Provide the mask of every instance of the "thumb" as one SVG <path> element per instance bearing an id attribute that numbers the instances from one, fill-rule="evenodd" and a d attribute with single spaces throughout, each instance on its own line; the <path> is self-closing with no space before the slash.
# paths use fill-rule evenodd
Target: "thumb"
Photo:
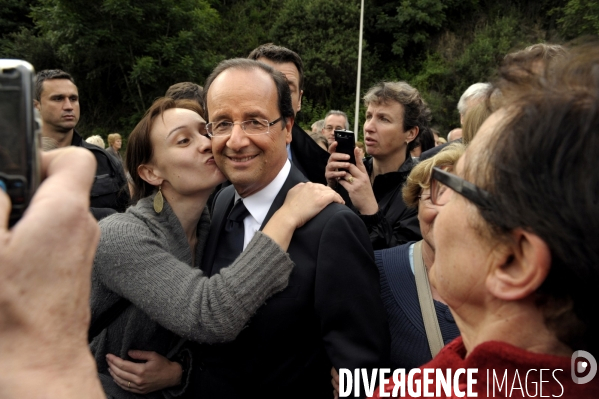
<path id="1" fill-rule="evenodd" d="M 366 174 L 368 174 L 367 173 L 363 160 L 362 156 L 363 156 L 362 150 L 358 147 L 354 147 L 354 154 L 356 162 L 356 167 L 362 172 Z"/>
<path id="2" fill-rule="evenodd" d="M 132 358 L 138 360 L 142 360 L 149 361 L 153 359 L 156 355 L 156 353 L 151 351 L 131 350 L 129 352 L 128 350 L 128 355 Z"/>
<path id="3" fill-rule="evenodd" d="M 331 143 L 328 149 L 328 152 L 331 154 L 335 152 L 336 152 L 336 147 L 337 149 L 338 144 L 335 140 L 333 143 Z"/>

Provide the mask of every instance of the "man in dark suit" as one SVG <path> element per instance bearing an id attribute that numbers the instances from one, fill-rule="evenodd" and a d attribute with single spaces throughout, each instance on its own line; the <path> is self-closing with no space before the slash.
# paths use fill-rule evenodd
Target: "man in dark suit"
<path id="1" fill-rule="evenodd" d="M 303 63 L 299 55 L 293 51 L 284 47 L 268 43 L 258 47 L 251 52 L 248 58 L 268 64 L 285 76 L 289 85 L 294 116 L 300 111 L 304 84 Z M 325 171 L 329 156 L 328 152 L 322 149 L 304 130 L 294 123 L 292 130 L 292 140 L 288 147 L 288 157 L 292 164 L 298 168 L 311 182 L 326 184 Z"/>
<path id="2" fill-rule="evenodd" d="M 191 379 L 193 386 L 190 397 L 213 398 L 283 397 L 288 398 L 331 398 L 330 368 L 370 369 L 387 365 L 389 346 L 388 328 L 385 313 L 379 296 L 378 273 L 374 264 L 373 252 L 365 226 L 353 212 L 341 204 L 332 204 L 294 233 L 288 252 L 295 265 L 288 287 L 268 300 L 233 343 L 214 345 L 199 345 L 195 354 Z M 209 121 L 207 129 L 212 136 L 214 157 L 219 167 L 233 184 L 217 194 L 210 235 L 202 267 L 208 275 L 214 275 L 237 255 L 223 250 L 230 241 L 228 216 L 239 198 L 250 213 L 243 219 L 243 231 L 239 232 L 246 246 L 256 230 L 261 229 L 282 204 L 289 189 L 298 183 L 308 181 L 287 158 L 286 144 L 290 141 L 294 116 L 287 83 L 284 76 L 265 64 L 247 59 L 233 59 L 220 63 L 206 82 L 206 109 Z"/>

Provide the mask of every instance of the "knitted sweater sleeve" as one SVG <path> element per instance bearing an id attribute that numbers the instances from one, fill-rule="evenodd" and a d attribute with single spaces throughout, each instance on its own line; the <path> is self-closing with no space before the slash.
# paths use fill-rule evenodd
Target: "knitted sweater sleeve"
<path id="1" fill-rule="evenodd" d="M 239 333 L 251 317 L 267 298 L 287 286 L 293 263 L 287 254 L 267 236 L 259 231 L 233 264 L 210 278 L 204 275 L 201 270 L 193 268 L 166 249 L 166 238 L 149 229 L 144 223 L 120 217 L 107 220 L 102 225 L 102 234 L 94 265 L 95 276 L 108 289 L 125 298 L 165 328 L 185 338 L 195 341 L 213 343 L 233 340 Z"/>

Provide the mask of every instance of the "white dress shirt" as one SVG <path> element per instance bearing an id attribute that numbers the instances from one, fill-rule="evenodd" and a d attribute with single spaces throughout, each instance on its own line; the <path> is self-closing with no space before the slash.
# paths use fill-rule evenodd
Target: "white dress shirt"
<path id="1" fill-rule="evenodd" d="M 275 178 L 265 187 L 261 190 L 243 199 L 243 202 L 250 214 L 244 220 L 244 243 L 243 248 L 244 250 L 255 234 L 260 228 L 274 200 L 281 189 L 290 172 L 291 165 L 288 159 Z M 235 190 L 235 198 L 234 203 L 241 197 Z"/>

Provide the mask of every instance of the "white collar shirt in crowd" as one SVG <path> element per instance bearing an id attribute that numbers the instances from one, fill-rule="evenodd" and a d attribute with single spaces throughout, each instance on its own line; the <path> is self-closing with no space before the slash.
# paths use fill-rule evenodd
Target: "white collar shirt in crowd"
<path id="1" fill-rule="evenodd" d="M 250 214 L 244 220 L 244 243 L 243 248 L 245 249 L 248 244 L 259 229 L 265 219 L 268 212 L 273 202 L 286 180 L 290 172 L 291 165 L 288 159 L 275 178 L 265 187 L 261 190 L 243 199 L 243 202 Z M 235 190 L 235 203 L 241 196 Z"/>

